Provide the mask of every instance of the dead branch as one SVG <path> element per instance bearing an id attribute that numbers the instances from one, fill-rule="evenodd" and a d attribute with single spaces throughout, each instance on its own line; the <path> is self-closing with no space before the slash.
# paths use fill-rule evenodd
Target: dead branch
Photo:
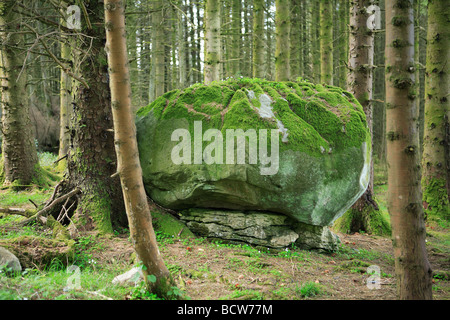
<path id="1" fill-rule="evenodd" d="M 0 207 L 0 213 L 8 214 L 13 215 L 20 215 L 28 218 L 29 217 L 35 212 L 32 210 L 25 209 L 19 208 L 6 208 Z"/>
<path id="2" fill-rule="evenodd" d="M 20 222 L 19 224 L 23 226 L 34 220 L 38 218 L 45 213 L 49 211 L 53 208 L 59 203 L 67 199 L 80 192 L 80 189 L 76 188 L 70 192 L 56 199 L 48 205 L 31 217 L 27 219 Z"/>

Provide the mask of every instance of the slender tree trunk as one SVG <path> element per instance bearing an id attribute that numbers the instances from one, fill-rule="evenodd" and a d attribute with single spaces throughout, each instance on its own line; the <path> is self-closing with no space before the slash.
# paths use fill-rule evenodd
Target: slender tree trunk
<path id="1" fill-rule="evenodd" d="M 276 0 L 275 25 L 276 23 L 276 40 L 275 63 L 275 81 L 288 81 L 290 77 L 290 45 L 289 47 L 290 39 L 290 0 Z"/>
<path id="2" fill-rule="evenodd" d="M 290 27 L 290 40 L 289 44 L 290 46 L 290 76 L 293 80 L 297 79 L 300 75 L 301 61 L 300 47 L 300 43 L 302 35 L 301 24 L 302 20 L 301 18 L 303 14 L 300 10 L 300 0 L 291 0 L 290 3 L 291 7 L 290 20 L 291 29 Z"/>
<path id="3" fill-rule="evenodd" d="M 267 57 L 266 66 L 266 77 L 269 81 L 274 79 L 274 67 L 273 44 L 274 35 L 273 28 L 274 30 L 272 21 L 274 20 L 273 16 L 270 10 L 267 10 L 267 17 L 266 21 L 267 27 L 266 26 L 267 42 L 267 50 L 266 59 Z M 270 0 L 266 0 L 266 8 L 268 8 L 272 5 L 272 1 Z"/>
<path id="4" fill-rule="evenodd" d="M 63 70 L 61 70 L 60 79 L 60 125 L 59 148 L 59 159 L 63 159 L 58 162 L 58 167 L 61 171 L 65 169 L 67 165 L 67 160 L 62 158 L 66 157 L 68 153 L 70 144 L 70 133 L 69 129 L 70 119 L 70 110 L 72 106 L 72 96 L 71 92 L 72 84 L 72 78 Z M 71 61 L 71 51 L 69 43 L 61 42 L 61 60 L 66 61 Z M 66 42 L 70 40 L 67 38 Z"/>
<path id="5" fill-rule="evenodd" d="M 152 66 L 154 69 L 154 99 L 164 94 L 165 90 L 165 44 L 165 34 L 164 30 L 163 17 L 163 1 L 157 0 L 151 0 L 152 8 L 152 31 L 153 35 L 152 50 Z"/>
<path id="6" fill-rule="evenodd" d="M 249 13 L 252 1 L 248 0 L 243 0 L 243 20 L 244 34 L 243 41 L 241 41 L 241 52 L 243 52 L 243 59 L 241 59 L 241 72 L 242 76 L 247 77 L 251 77 L 252 73 L 252 48 L 253 40 L 252 42 L 253 35 L 251 31 L 253 23 L 253 15 Z"/>
<path id="7" fill-rule="evenodd" d="M 196 24 L 196 35 L 197 39 L 196 44 L 196 63 L 197 61 L 196 68 L 197 69 L 196 76 L 196 81 L 197 83 L 201 83 L 203 79 L 202 67 L 201 58 L 201 44 L 202 40 L 201 39 L 202 21 L 202 17 L 200 12 L 201 4 L 200 6 L 200 1 L 197 1 L 196 6 L 197 23 Z"/>
<path id="8" fill-rule="evenodd" d="M 184 22 L 184 18 L 181 12 L 177 10 L 178 25 L 177 30 L 178 52 L 179 74 L 179 88 L 183 90 L 186 86 L 187 79 L 186 78 L 185 44 L 184 31 L 187 26 Z M 183 8 L 183 0 L 179 0 L 178 4 L 180 8 Z"/>
<path id="9" fill-rule="evenodd" d="M 2 153 L 4 181 L 5 185 L 13 184 L 17 186 L 30 184 L 37 175 L 38 159 L 30 118 L 29 100 L 26 88 L 27 79 L 26 66 L 26 51 L 21 48 L 26 47 L 23 32 L 20 26 L 20 16 L 15 11 L 15 1 L 3 0 L 0 4 L 0 36 L 1 44 L 0 51 L 1 100 L 2 110 Z"/>
<path id="10" fill-rule="evenodd" d="M 340 31 L 339 44 L 339 67 L 338 71 L 339 77 L 339 86 L 342 88 L 346 88 L 347 80 L 347 69 L 346 64 L 348 60 L 349 36 L 348 26 L 349 22 L 349 6 L 349 0 L 339 0 L 339 27 Z M 365 5 L 370 5 L 369 3 Z"/>
<path id="11" fill-rule="evenodd" d="M 189 40 L 190 46 L 190 52 L 191 69 L 189 73 L 190 80 L 191 84 L 196 82 L 197 68 L 196 70 L 197 64 L 196 43 L 195 37 L 196 33 L 194 28 L 192 25 L 189 31 L 190 42 Z M 188 7 L 189 15 L 192 22 L 193 24 L 195 20 L 194 13 L 194 0 L 190 0 L 190 4 Z"/>
<path id="12" fill-rule="evenodd" d="M 312 23 L 311 24 L 313 40 L 312 43 L 312 61 L 313 81 L 318 84 L 321 80 L 320 78 L 321 72 L 321 67 L 320 44 L 320 1 L 313 1 L 311 8 Z"/>
<path id="13" fill-rule="evenodd" d="M 253 7 L 253 16 L 254 14 L 253 22 L 253 77 L 258 78 L 264 78 L 265 76 L 264 64 L 265 59 L 264 34 L 264 0 L 254 0 Z"/>
<path id="14" fill-rule="evenodd" d="M 411 0 L 386 0 L 386 116 L 388 179 L 388 208 L 391 219 L 396 274 L 397 278 L 397 290 L 399 299 L 432 299 L 431 282 L 432 271 L 428 261 L 425 243 L 425 229 L 420 186 L 419 146 L 418 125 L 418 111 L 414 89 L 415 78 L 414 57 L 414 44 L 413 5 Z"/>
<path id="15" fill-rule="evenodd" d="M 333 13 L 332 0 L 320 0 L 320 81 L 326 84 L 333 85 Z"/>
<path id="16" fill-rule="evenodd" d="M 124 200 L 130 228 L 130 235 L 136 252 L 145 267 L 143 271 L 149 291 L 154 292 L 161 296 L 166 296 L 168 290 L 173 283 L 170 273 L 166 267 L 159 252 L 154 231 L 152 225 L 152 220 L 142 179 L 142 172 L 139 160 L 134 119 L 131 109 L 131 91 L 127 58 L 125 32 L 124 0 L 105 0 L 105 13 L 108 59 L 110 74 L 111 102 L 114 125 L 114 132 L 117 160 L 117 171 L 120 176 Z"/>
<path id="17" fill-rule="evenodd" d="M 450 6 L 446 0 L 433 0 L 428 2 L 428 25 L 425 82 L 425 116 L 422 165 L 423 170 L 422 175 L 423 201 L 426 213 L 450 220 L 450 210 L 449 206 L 450 192 L 450 101 L 449 96 L 450 80 Z"/>
<path id="18" fill-rule="evenodd" d="M 242 6 L 241 0 L 232 0 L 231 28 L 231 33 L 230 54 L 229 59 L 230 57 L 230 72 L 231 76 L 235 77 L 243 74 L 240 67 L 241 55 L 241 40 L 242 36 L 241 31 L 242 26 L 241 25 L 241 4 Z"/>
<path id="19" fill-rule="evenodd" d="M 205 84 L 210 84 L 211 82 L 220 80 L 221 56 L 221 46 L 220 31 L 221 27 L 220 24 L 221 18 L 220 14 L 221 2 L 218 0 L 205 0 L 205 55 L 204 78 Z"/>

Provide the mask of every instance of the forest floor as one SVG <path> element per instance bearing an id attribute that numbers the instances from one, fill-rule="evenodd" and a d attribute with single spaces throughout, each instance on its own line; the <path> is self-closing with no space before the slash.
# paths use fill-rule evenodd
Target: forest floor
<path id="1" fill-rule="evenodd" d="M 173 296 L 182 295 L 185 299 L 198 300 L 250 300 L 391 300 L 396 299 L 396 288 L 391 238 L 360 233 L 350 234 L 337 233 L 342 241 L 339 250 L 333 253 L 303 250 L 294 247 L 284 250 L 278 250 L 259 248 L 248 245 L 227 243 L 199 238 L 177 238 L 157 231 L 158 245 L 163 258 L 177 283 L 177 289 L 173 290 Z M 112 284 L 113 278 L 128 271 L 135 266 L 133 250 L 129 237 L 129 231 L 117 229 L 112 237 L 98 237 L 90 233 L 80 234 L 75 243 L 75 264 L 80 268 L 78 289 L 68 289 L 69 282 L 73 280 L 73 275 L 61 261 L 57 259 L 43 266 L 36 262 L 35 267 L 24 270 L 21 274 L 11 277 L 0 271 L 0 299 L 31 300 L 67 299 L 72 300 L 110 299 L 117 300 L 152 299 L 158 298 L 145 291 L 142 282 L 120 285 Z M 450 300 L 450 223 L 431 219 L 427 224 L 427 244 L 428 256 L 434 272 L 433 283 L 433 297 L 437 300 Z M 38 191 L 34 190 L 17 193 L 0 190 L 0 206 L 28 207 L 32 206 L 28 198 L 37 203 L 45 201 L 51 195 L 51 190 Z M 17 239 L 24 236 L 45 236 L 49 232 L 36 225 L 24 227 L 19 230 L 2 230 L 2 226 L 14 220 L 16 216 L 4 216 L 0 221 L 0 239 Z M 375 190 L 381 209 L 385 209 L 386 185 L 378 185 Z M 379 270 L 380 278 L 377 284 L 368 285 L 368 280 L 375 276 L 369 270 Z"/>

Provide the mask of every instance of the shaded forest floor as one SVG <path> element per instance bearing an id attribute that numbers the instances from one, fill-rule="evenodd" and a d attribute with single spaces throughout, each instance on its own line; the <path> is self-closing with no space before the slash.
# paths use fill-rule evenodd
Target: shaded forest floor
<path id="1" fill-rule="evenodd" d="M 198 238 L 179 239 L 157 231 L 159 247 L 164 260 L 176 281 L 179 290 L 173 290 L 174 298 L 181 293 L 186 299 L 199 300 L 241 299 L 276 300 L 328 299 L 339 300 L 390 300 L 396 298 L 396 290 L 391 238 L 358 233 L 349 235 L 339 233 L 342 244 L 338 252 L 330 253 L 301 250 L 295 247 L 284 250 L 271 250 L 240 244 L 233 244 Z M 115 230 L 114 236 L 100 238 L 90 233 L 80 234 L 75 243 L 75 263 L 80 269 L 80 285 L 78 289 L 67 289 L 74 273 L 68 272 L 65 263 L 58 258 L 44 264 L 35 263 L 34 267 L 25 269 L 20 275 L 9 276 L 0 271 L 0 299 L 24 299 L 28 300 L 43 299 L 72 299 L 76 300 L 103 299 L 125 300 L 130 299 L 156 299 L 157 297 L 146 292 L 141 282 L 120 285 L 112 284 L 112 279 L 136 266 L 128 230 Z M 427 222 L 427 245 L 429 257 L 434 272 L 433 285 L 433 299 L 450 300 L 450 223 L 431 220 Z M 22 240 L 48 236 L 50 232 L 37 225 L 14 229 L 2 229 L 2 225 L 21 218 L 14 216 L 0 217 L 0 239 L 20 239 L 30 252 L 41 252 L 38 242 Z M 0 194 L 0 206 L 28 207 L 32 206 L 28 199 L 38 203 L 47 200 L 52 190 L 15 192 L 2 190 Z M 372 268 L 378 269 L 381 275 L 379 288 L 371 289 L 367 285 L 370 275 L 368 271 Z M 381 209 L 385 210 L 386 185 L 381 182 L 375 190 Z"/>

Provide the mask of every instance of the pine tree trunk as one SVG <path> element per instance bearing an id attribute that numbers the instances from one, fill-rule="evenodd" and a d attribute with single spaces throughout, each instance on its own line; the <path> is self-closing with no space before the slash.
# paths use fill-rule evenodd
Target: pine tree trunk
<path id="1" fill-rule="evenodd" d="M 276 40 L 275 63 L 275 81 L 288 81 L 290 78 L 290 45 L 289 47 L 290 39 L 290 0 L 276 0 L 275 25 L 276 23 Z"/>
<path id="2" fill-rule="evenodd" d="M 25 63 L 26 51 L 22 48 L 26 47 L 23 32 L 20 26 L 20 16 L 15 11 L 15 1 L 3 0 L 0 4 L 0 38 L 1 42 L 0 59 L 1 95 L 2 117 L 2 151 L 3 173 L 4 185 L 28 186 L 37 175 L 38 159 L 30 118 L 29 100 L 26 88 L 27 78 Z"/>
<path id="3" fill-rule="evenodd" d="M 346 65 L 348 59 L 349 37 L 349 4 L 349 0 L 339 0 L 339 27 L 340 31 L 339 44 L 339 67 L 338 71 L 339 77 L 339 86 L 342 88 L 346 88 L 348 71 Z"/>
<path id="4" fill-rule="evenodd" d="M 253 60 L 253 78 L 265 78 L 264 65 L 265 57 L 264 50 L 265 52 L 264 41 L 264 0 L 254 0 L 253 6 Z"/>
<path id="5" fill-rule="evenodd" d="M 59 148 L 59 154 L 58 156 L 60 160 L 58 164 L 58 167 L 61 171 L 65 169 L 67 165 L 67 160 L 62 158 L 67 156 L 69 150 L 70 138 L 69 124 L 70 122 L 70 112 L 72 105 L 72 96 L 71 92 L 72 86 L 72 78 L 63 70 L 61 70 L 60 79 L 60 125 Z M 71 61 L 71 53 L 70 44 L 62 42 L 61 45 L 61 60 L 66 61 Z M 66 42 L 70 39 L 65 39 Z"/>
<path id="6" fill-rule="evenodd" d="M 163 1 L 157 0 L 151 0 L 152 10 L 152 31 L 153 35 L 152 48 L 152 68 L 154 68 L 154 99 L 164 94 L 165 90 L 165 48 L 164 44 L 165 40 L 165 35 L 163 21 Z"/>
<path id="7" fill-rule="evenodd" d="M 201 41 L 202 21 L 202 17 L 200 13 L 200 10 L 201 6 L 199 0 L 196 4 L 196 13 L 197 17 L 196 32 L 197 39 L 196 40 L 196 63 L 197 61 L 196 68 L 197 69 L 196 76 L 196 82 L 200 84 L 203 80 L 202 66 L 201 57 L 201 45 L 202 39 Z"/>
<path id="8" fill-rule="evenodd" d="M 177 24 L 178 22 L 177 31 L 178 53 L 178 60 L 179 66 L 178 64 L 179 74 L 179 88 L 183 90 L 186 86 L 186 75 L 185 52 L 185 44 L 184 31 L 187 26 L 184 22 L 185 22 L 184 17 L 181 12 L 177 10 Z M 179 0 L 177 5 L 181 8 L 183 8 L 183 1 Z"/>
<path id="9" fill-rule="evenodd" d="M 330 85 L 333 85 L 333 13 L 332 0 L 320 0 L 320 82 Z"/>
<path id="10" fill-rule="evenodd" d="M 115 141 L 117 158 L 117 171 L 120 176 L 123 195 L 130 228 L 130 235 L 137 255 L 146 268 L 143 269 L 144 277 L 150 292 L 156 293 L 160 296 L 166 296 L 168 290 L 173 283 L 170 273 L 166 267 L 159 252 L 154 231 L 152 225 L 152 220 L 143 183 L 141 166 L 139 160 L 134 119 L 131 109 L 131 102 L 130 98 L 131 92 L 127 59 L 125 32 L 125 26 L 124 5 L 122 0 L 105 0 L 105 12 L 108 60 L 110 73 L 111 103 L 114 122 Z"/>
<path id="11" fill-rule="evenodd" d="M 290 3 L 291 7 L 290 22 L 291 27 L 290 30 L 290 75 L 293 80 L 297 79 L 300 75 L 301 62 L 300 59 L 302 55 L 300 53 L 300 40 L 302 35 L 301 32 L 301 21 L 302 13 L 300 10 L 300 1 L 296 0 L 291 0 Z"/>
<path id="12" fill-rule="evenodd" d="M 211 82 L 220 80 L 221 57 L 221 46 L 220 31 L 221 27 L 220 24 L 221 18 L 220 14 L 221 2 L 218 0 L 205 0 L 205 55 L 204 78 L 205 84 L 210 84 Z"/>
<path id="13" fill-rule="evenodd" d="M 347 86 L 347 90 L 352 93 L 362 106 L 366 116 L 368 126 L 373 140 L 373 121 L 372 100 L 374 45 L 374 33 L 367 26 L 367 21 L 370 14 L 365 10 L 370 4 L 370 0 L 355 0 L 350 3 L 349 20 L 350 29 L 349 38 L 349 52 Z M 373 160 L 371 160 L 369 185 L 366 191 L 346 213 L 347 217 L 342 220 L 348 224 L 343 231 L 352 232 L 358 232 L 362 231 L 370 233 L 381 234 L 388 234 L 389 230 L 388 223 L 383 218 L 376 202 L 373 196 L 373 180 L 374 176 L 373 165 Z"/>
<path id="14" fill-rule="evenodd" d="M 450 102 L 449 98 L 450 78 L 450 7 L 447 1 L 441 0 L 428 1 L 428 26 L 425 83 L 425 119 L 423 144 L 422 173 L 423 202 L 427 214 L 450 220 L 450 125 L 449 121 L 450 115 Z"/>
<path id="15" fill-rule="evenodd" d="M 241 53 L 241 37 L 242 39 L 241 30 L 241 0 L 232 0 L 231 28 L 230 58 L 230 72 L 231 76 L 236 77 L 242 74 L 240 67 Z"/>
<path id="16" fill-rule="evenodd" d="M 266 69 L 266 77 L 269 81 L 274 79 L 274 67 L 273 44 L 274 34 L 273 30 L 274 28 L 272 22 L 274 18 L 270 11 L 266 11 L 268 15 L 266 21 L 267 25 L 266 32 L 267 36 L 267 40 Z M 266 0 L 266 7 L 270 7 L 272 5 L 272 1 L 270 0 Z"/>
<path id="17" fill-rule="evenodd" d="M 432 271 L 428 261 L 425 243 L 425 230 L 420 183 L 418 120 L 418 111 L 414 89 L 415 78 L 414 57 L 414 38 L 413 11 L 412 0 L 386 0 L 386 116 L 388 179 L 388 208 L 391 219 L 393 244 L 397 282 L 397 290 L 399 299 L 432 299 L 431 282 Z"/>
<path id="18" fill-rule="evenodd" d="M 320 71 L 321 67 L 320 44 L 320 1 L 313 1 L 311 8 L 311 12 L 312 20 L 311 24 L 312 32 L 312 61 L 313 81 L 318 84 L 321 80 L 320 77 L 321 73 Z"/>
<path id="19" fill-rule="evenodd" d="M 104 23 L 104 13 L 103 2 L 91 2 L 89 6 L 89 17 L 92 27 L 82 22 L 81 33 L 91 37 L 92 41 L 79 40 L 77 47 L 84 52 L 89 52 L 89 57 L 72 50 L 74 66 L 79 65 L 80 70 L 74 70 L 78 75 L 82 75 L 89 88 L 77 81 L 73 83 L 73 111 L 70 123 L 70 147 L 68 155 L 68 173 L 58 189 L 58 193 L 66 193 L 76 188 L 81 189 L 81 194 L 78 198 L 76 208 L 72 218 L 79 230 L 94 230 L 101 234 L 111 234 L 113 230 L 113 223 L 126 225 L 126 218 L 119 178 L 111 177 L 116 171 L 116 157 L 114 147 L 113 126 L 111 109 L 108 68 L 106 54 L 104 49 L 106 41 L 105 29 L 101 27 Z"/>

